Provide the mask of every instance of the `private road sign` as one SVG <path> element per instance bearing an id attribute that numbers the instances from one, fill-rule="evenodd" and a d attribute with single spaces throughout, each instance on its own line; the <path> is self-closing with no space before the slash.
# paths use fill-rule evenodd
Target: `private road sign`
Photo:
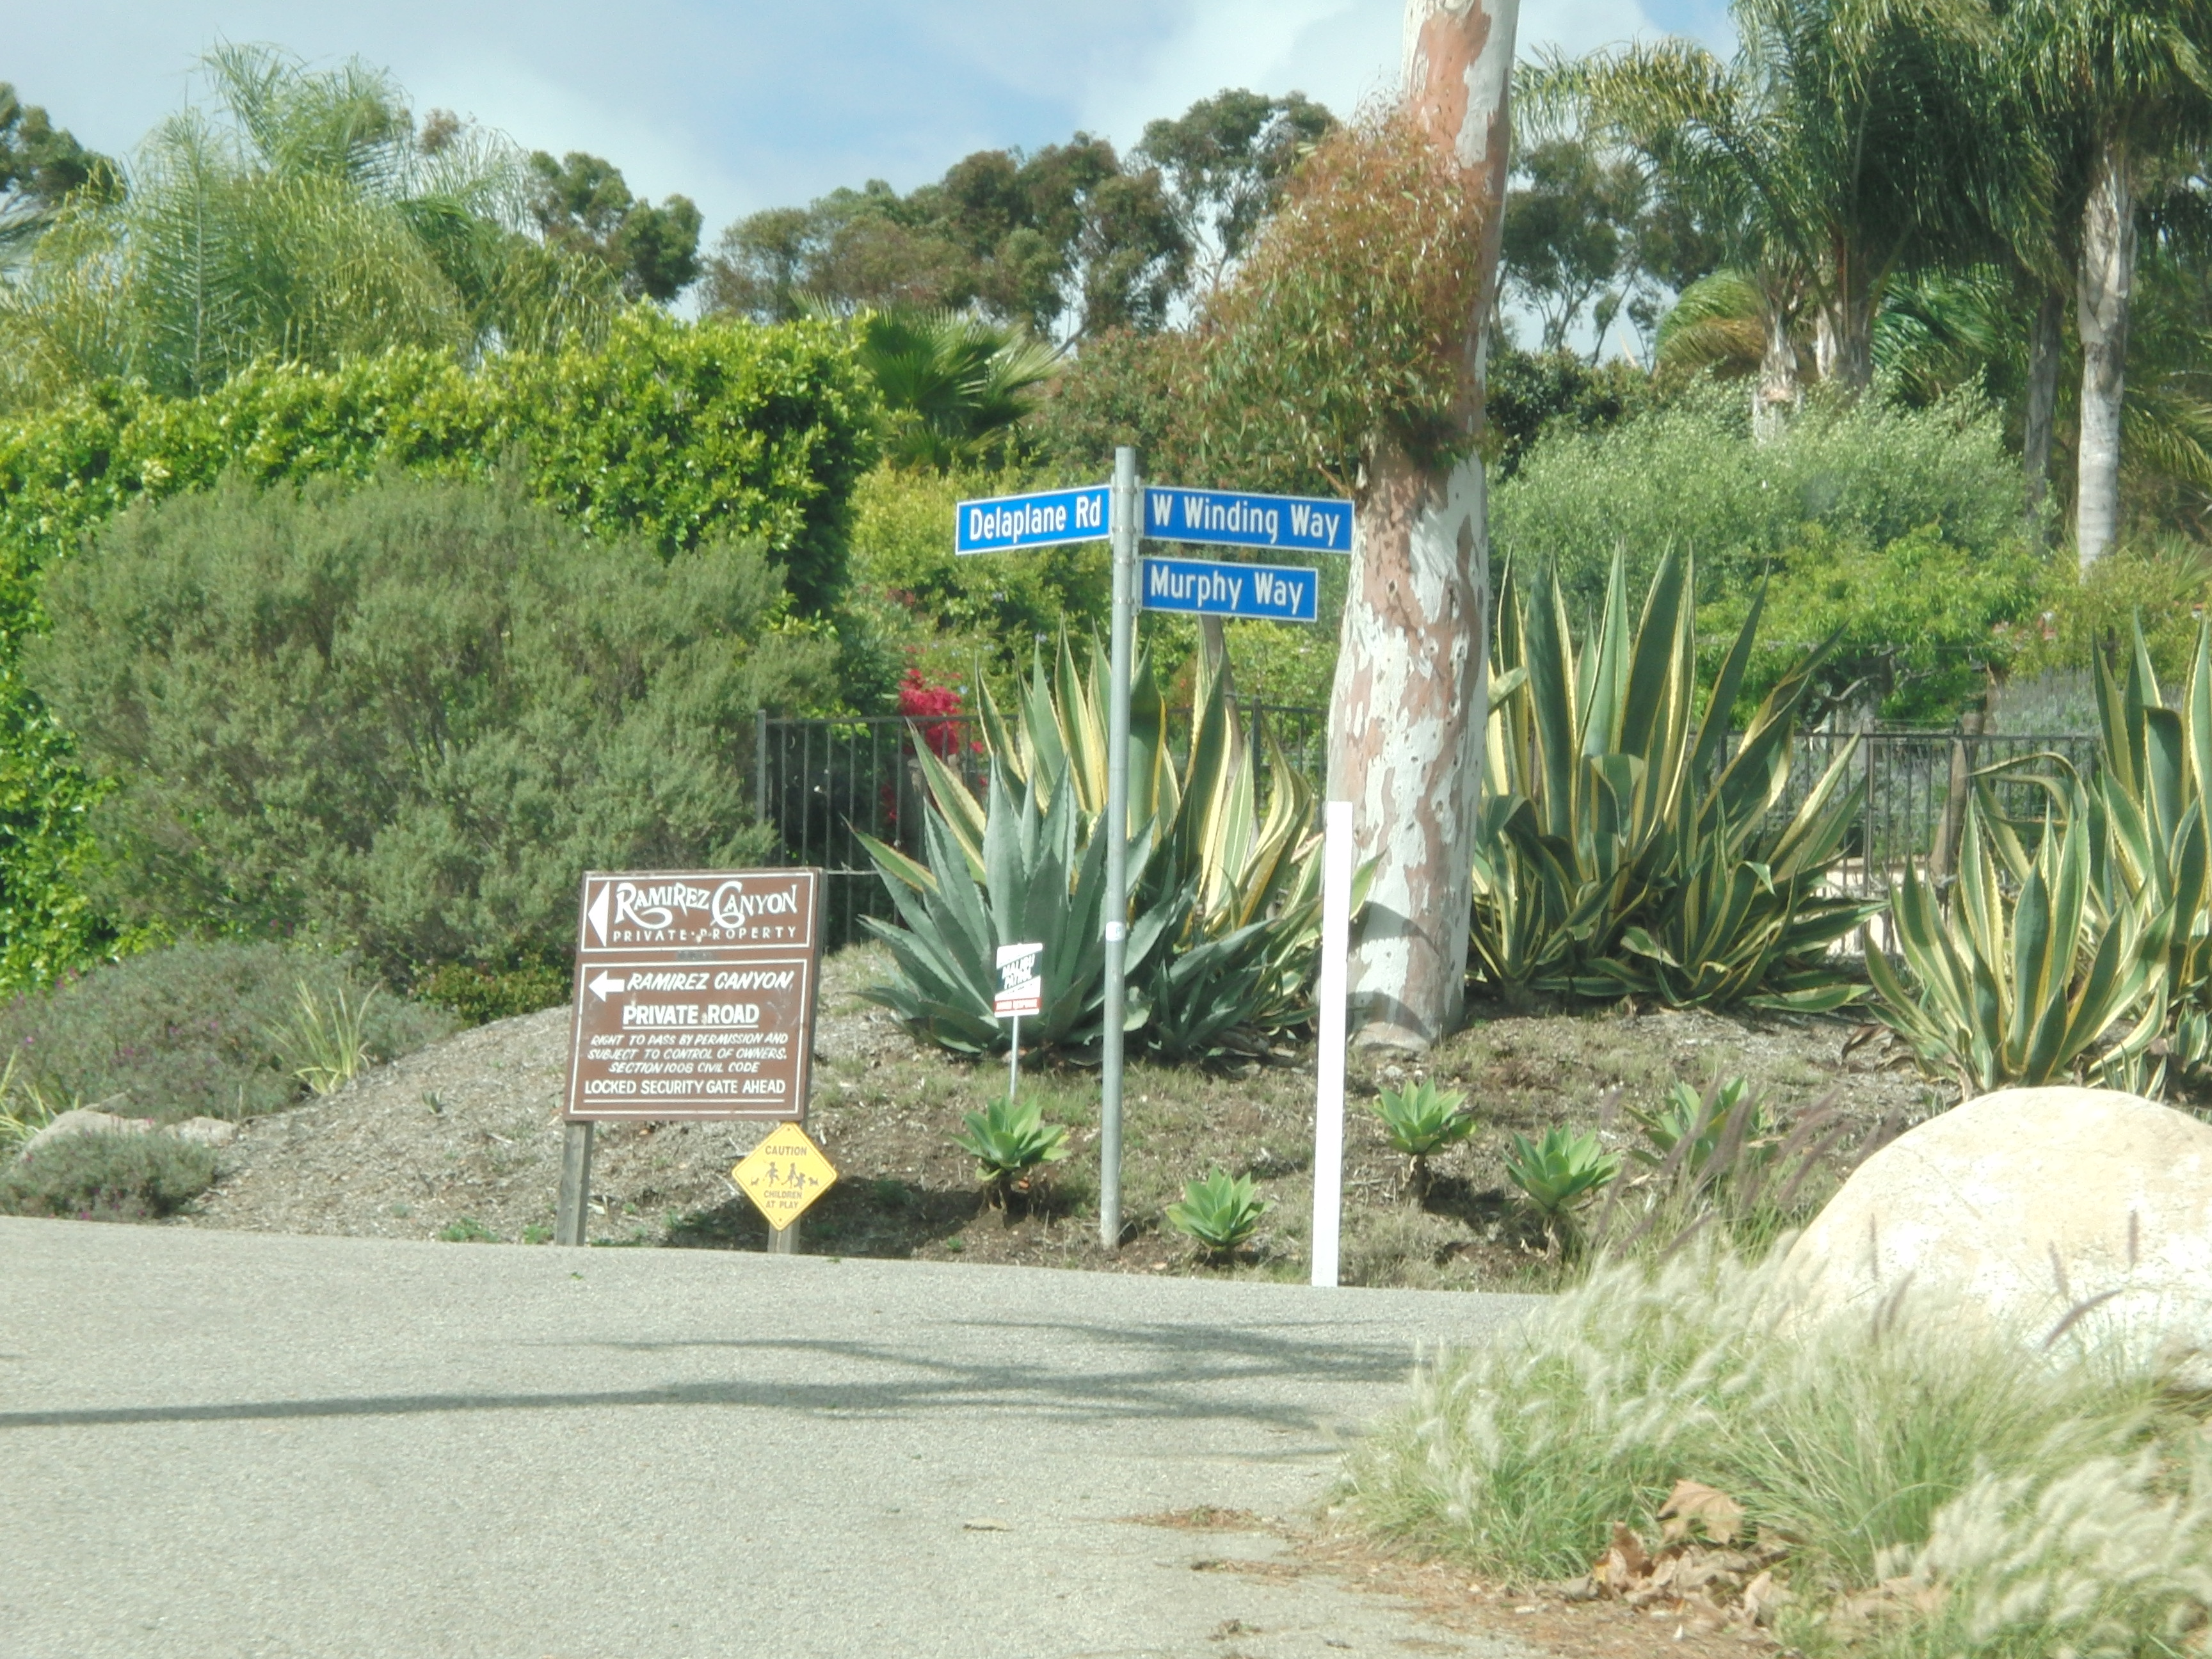
<path id="1" fill-rule="evenodd" d="M 1146 557 L 1142 560 L 1139 601 L 1145 610 L 1250 619 L 1311 623 L 1317 621 L 1319 577 L 1317 570 L 1236 562 Z"/>

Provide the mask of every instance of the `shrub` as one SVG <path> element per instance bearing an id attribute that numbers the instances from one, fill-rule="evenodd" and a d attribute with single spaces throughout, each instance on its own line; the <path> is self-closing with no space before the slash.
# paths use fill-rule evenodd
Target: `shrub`
<path id="1" fill-rule="evenodd" d="M 417 981 L 413 994 L 418 1000 L 448 1011 L 466 1025 L 476 1026 L 565 1005 L 572 992 L 573 971 L 569 964 L 545 958 L 497 967 L 471 963 L 449 963 L 438 965 Z"/>
<path id="2" fill-rule="evenodd" d="M 1736 714 L 1747 720 L 1757 702 L 1826 641 L 1833 641 L 1820 665 L 1820 688 L 1813 702 L 1838 698 L 1874 705 L 1881 720 L 1908 725 L 1947 726 L 2006 672 L 2021 651 L 2051 566 L 2017 540 L 1984 550 L 1960 547 L 1927 526 L 1884 544 L 1814 524 L 1776 555 L 1765 594 L 1759 638 L 1745 673 Z M 1753 599 L 1747 585 L 1699 609 L 1699 628 L 1723 638 L 1740 626 Z M 1709 653 L 1708 668 L 1717 667 L 1717 654 Z"/>
<path id="3" fill-rule="evenodd" d="M 1087 633 L 1107 618 L 1111 571 L 1104 544 L 1040 549 L 1015 556 L 962 557 L 952 553 L 951 529 L 956 504 L 960 499 L 1002 494 L 1021 487 L 1022 479 L 1008 475 L 963 471 L 945 476 L 885 467 L 866 475 L 854 493 L 852 552 L 854 607 L 881 612 L 887 637 L 914 650 L 917 665 L 931 678 L 964 684 L 980 660 L 1002 683 L 1018 677 L 1036 640 Z"/>
<path id="4" fill-rule="evenodd" d="M 0 1050 L 14 1061 L 13 1085 L 34 1091 L 51 1104 L 90 1103 L 127 1093 L 129 1115 L 169 1122 L 196 1115 L 234 1118 L 280 1109 L 302 1091 L 288 1039 L 303 990 L 327 1006 L 341 996 L 357 1005 L 375 983 L 344 959 L 313 951 L 271 944 L 184 943 L 70 977 L 50 989 L 20 994 L 0 1012 Z M 361 1048 L 374 1060 L 391 1060 L 447 1034 L 453 1023 L 440 1012 L 380 995 L 369 1003 L 362 1023 Z"/>
<path id="5" fill-rule="evenodd" d="M 100 872 L 100 896 L 130 921 L 172 932 L 287 938 L 309 932 L 359 947 L 389 976 L 448 960 L 495 961 L 565 948 L 583 868 L 744 863 L 763 850 L 740 760 L 754 708 L 825 678 L 830 646 L 774 631 L 781 601 L 774 569 L 756 549 L 717 543 L 665 561 L 647 546 L 598 544 L 526 500 L 517 480 L 448 485 L 393 477 L 347 494 L 329 484 L 258 492 L 240 483 L 126 515 L 52 580 L 52 630 L 29 653 L 34 683 L 78 736 L 88 769 L 112 787 L 91 820 L 112 852 Z"/>
<path id="6" fill-rule="evenodd" d="M 212 1186 L 217 1172 L 216 1156 L 207 1147 L 156 1133 L 77 1133 L 53 1141 L 0 1170 L 0 1212 L 19 1215 L 130 1221 L 158 1218 L 175 1212 Z"/>
<path id="7" fill-rule="evenodd" d="M 669 556 L 729 535 L 758 538 L 801 611 L 827 613 L 844 591 L 848 495 L 873 455 L 874 398 L 843 327 L 817 321 L 766 328 L 720 322 L 687 327 L 646 308 L 618 320 L 603 345 L 553 354 L 504 353 L 472 374 L 436 355 L 401 350 L 323 372 L 290 366 L 258 366 L 200 398 L 163 398 L 131 384 L 90 386 L 34 415 L 0 423 L 0 988 L 46 982 L 117 947 L 117 927 L 90 900 L 80 873 L 94 848 L 86 823 L 98 790 L 77 767 L 72 742 L 15 670 L 15 649 L 44 626 L 40 575 L 131 504 L 207 489 L 228 472 L 262 483 L 328 479 L 353 486 L 392 467 L 446 477 L 481 477 L 518 447 L 526 457 L 527 492 L 587 531 L 612 540 L 640 539 Z"/>
<path id="8" fill-rule="evenodd" d="M 1584 1573 L 1620 1524 L 1650 1532 L 1677 1480 L 1698 1480 L 1741 1502 L 1747 1529 L 1789 1547 L 1776 1571 L 1794 1595 L 1777 1635 L 1819 1652 L 1850 1632 L 1831 1610 L 1895 1574 L 1906 1592 L 1941 1584 L 1936 1595 L 1885 1596 L 1878 1651 L 1899 1656 L 2162 1651 L 2170 1614 L 2203 1619 L 2207 1498 L 2202 1432 L 2192 1413 L 2158 1412 L 2156 1376 L 2124 1374 L 2067 1345 L 2045 1351 L 1925 1291 L 1897 1298 L 1878 1319 L 1856 1314 L 1819 1323 L 1796 1316 L 1777 1259 L 1760 1269 L 1690 1249 L 1654 1275 L 1634 1265 L 1610 1264 L 1480 1349 L 1447 1354 L 1421 1369 L 1410 1407 L 1362 1443 L 1346 1471 L 1346 1502 L 1376 1532 L 1489 1576 L 1522 1583 Z"/>
<path id="9" fill-rule="evenodd" d="M 2022 522 L 2018 464 L 2005 453 L 2001 419 L 1982 403 L 1960 398 L 1915 411 L 1868 398 L 1850 407 L 1808 409 L 1776 442 L 1754 443 L 1741 398 L 1734 389 L 1701 388 L 1596 436 L 1559 425 L 1537 441 L 1491 498 L 1494 553 L 1523 567 L 1550 562 L 1575 602 L 1592 605 L 1601 598 L 1615 551 L 1625 550 L 1632 579 L 1643 580 L 1668 550 L 1696 558 L 1705 599 L 1746 590 L 1774 560 L 1806 541 L 1808 524 L 1852 544 L 1879 549 L 1923 532 L 1977 559 L 2017 547 Z"/>

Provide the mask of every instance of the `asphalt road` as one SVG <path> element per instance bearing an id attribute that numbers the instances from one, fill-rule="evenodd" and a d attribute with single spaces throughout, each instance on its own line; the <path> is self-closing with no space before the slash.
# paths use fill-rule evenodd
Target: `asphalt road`
<path id="1" fill-rule="evenodd" d="M 1324 1574 L 1252 1571 L 1287 1547 L 1265 1533 L 1190 1533 L 1131 1520 L 1204 1505 L 1286 1516 L 1311 1510 L 1354 1427 L 1397 1399 L 1417 1342 L 1476 1340 L 1513 1310 L 1509 1298 L 720 1253 L 439 1245 L 0 1218 L 0 1656 L 450 1656 L 642 1659 L 648 1656 L 1198 1656 L 1277 1659 L 1354 1652 L 1507 1654 Z"/>

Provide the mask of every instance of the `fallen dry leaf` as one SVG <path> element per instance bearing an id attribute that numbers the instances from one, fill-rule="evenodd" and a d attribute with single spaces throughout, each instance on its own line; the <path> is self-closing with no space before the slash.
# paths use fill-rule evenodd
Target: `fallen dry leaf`
<path id="1" fill-rule="evenodd" d="M 1718 1543 L 1734 1540 L 1745 1515 L 1741 1505 L 1723 1492 L 1701 1482 L 1680 1479 L 1657 1516 L 1662 1526 L 1662 1544 L 1671 1544 L 1690 1537 L 1692 1527 L 1702 1526 L 1708 1536 Z"/>

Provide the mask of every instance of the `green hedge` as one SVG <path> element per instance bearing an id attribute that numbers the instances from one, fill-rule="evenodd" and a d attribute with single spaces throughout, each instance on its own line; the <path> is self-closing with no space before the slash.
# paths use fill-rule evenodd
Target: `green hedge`
<path id="1" fill-rule="evenodd" d="M 603 349 L 498 357 L 475 374 L 435 355 L 402 350 L 326 373 L 281 366 L 254 368 L 202 398 L 167 399 L 125 385 L 92 387 L 33 416 L 0 424 L 0 637 L 37 626 L 37 571 L 131 501 L 207 488 L 228 471 L 258 483 L 336 475 L 362 479 L 391 465 L 447 477 L 483 476 L 520 446 L 536 498 L 605 537 L 643 539 L 671 553 L 718 532 L 760 540 L 783 565 L 795 605 L 808 614 L 827 611 L 843 589 L 848 495 L 874 455 L 874 395 L 842 327 L 815 321 L 766 328 L 732 322 L 685 325 L 644 308 L 619 321 Z"/>
<path id="2" fill-rule="evenodd" d="M 252 483 L 363 480 L 392 468 L 448 478 L 483 477 L 519 453 L 532 495 L 604 538 L 645 542 L 668 555 L 724 534 L 757 541 L 781 567 L 793 608 L 818 617 L 836 605 L 846 585 L 849 495 L 875 453 L 876 398 L 844 329 L 830 323 L 681 325 L 647 307 L 620 319 L 604 347 L 543 356 L 512 353 L 471 374 L 437 355 L 401 351 L 324 372 L 279 366 L 256 367 L 202 398 L 167 399 L 128 384 L 93 386 L 34 415 L 0 422 L 0 989 L 39 984 L 130 943 L 86 900 L 78 877 L 89 848 L 84 823 L 100 793 L 75 764 L 73 744 L 20 678 L 15 663 L 23 640 L 43 630 L 42 571 L 131 504 L 206 489 L 226 474 Z"/>

